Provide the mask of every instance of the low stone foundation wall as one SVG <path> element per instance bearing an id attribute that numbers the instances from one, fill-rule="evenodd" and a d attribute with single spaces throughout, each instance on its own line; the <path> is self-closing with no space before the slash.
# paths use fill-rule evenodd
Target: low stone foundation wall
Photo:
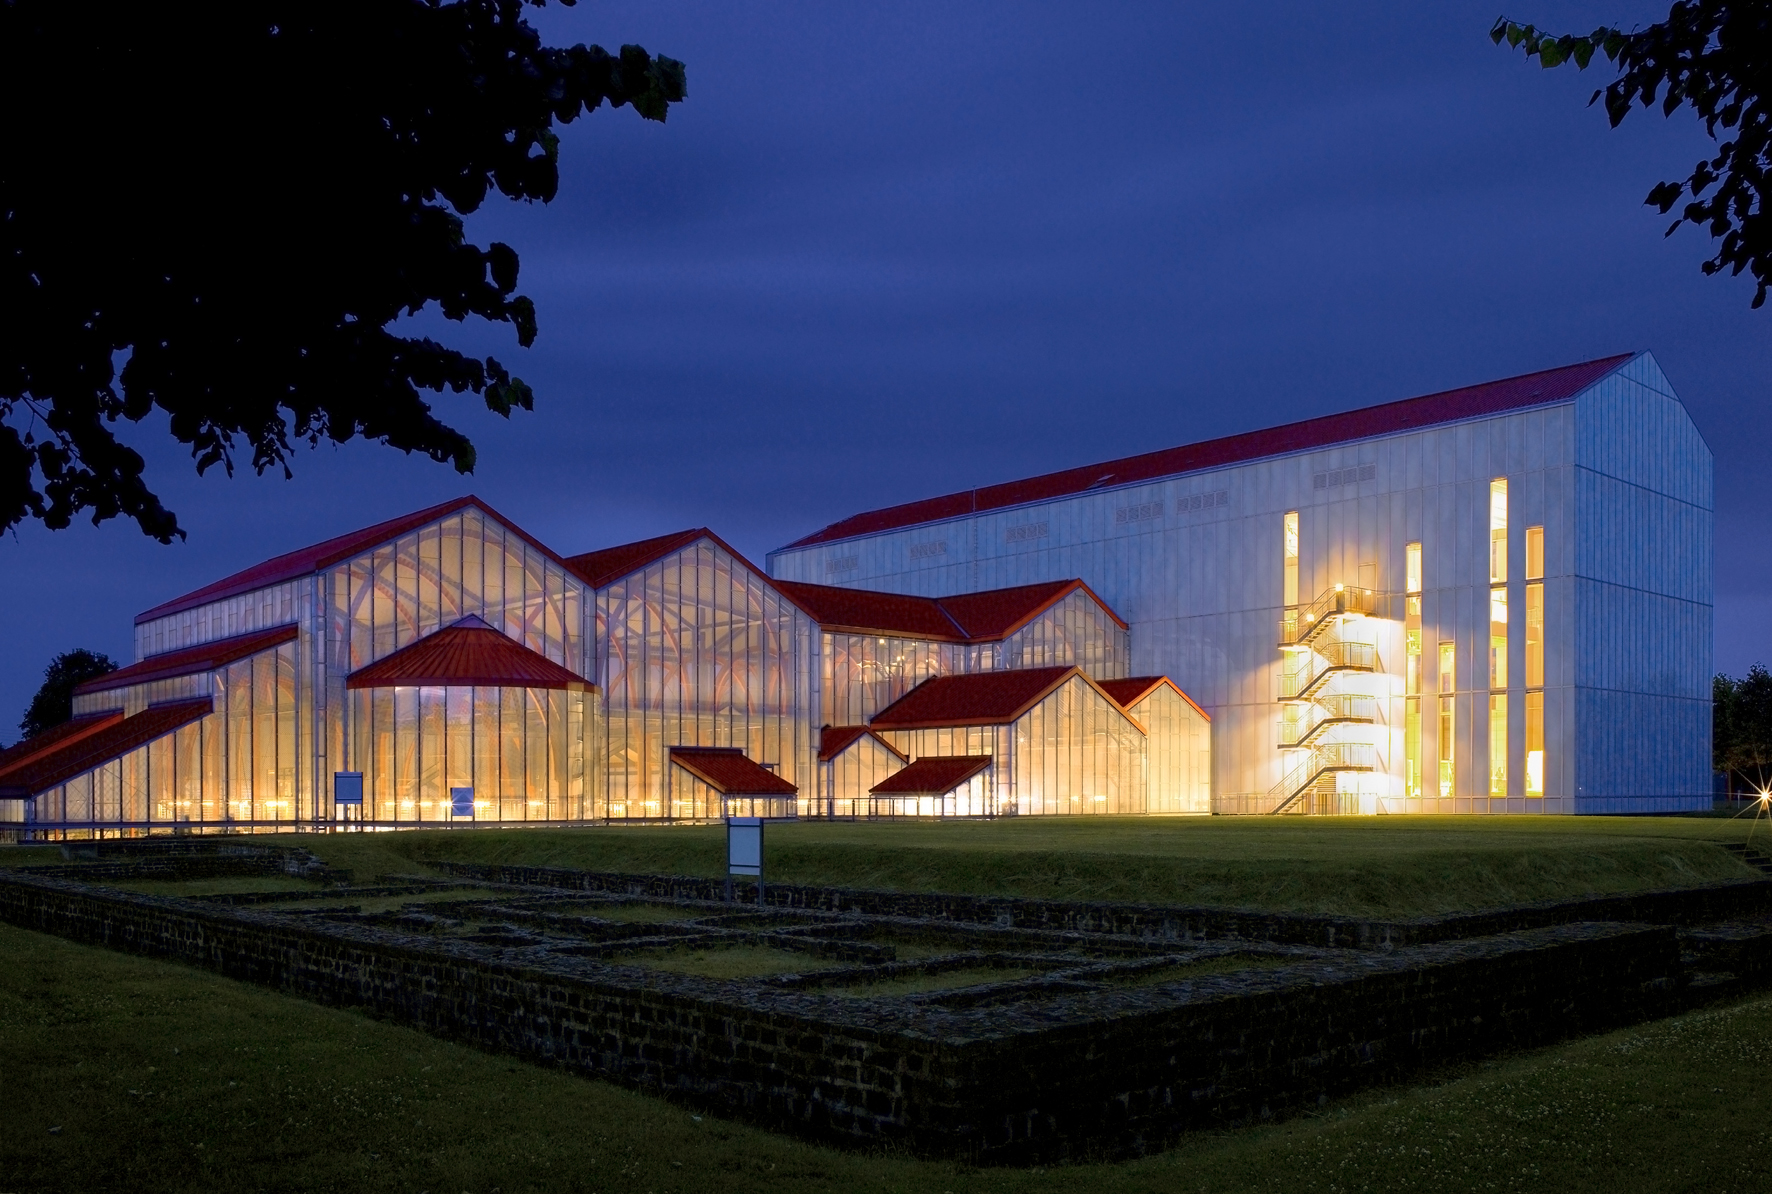
<path id="1" fill-rule="evenodd" d="M 767 907 L 942 920 L 1016 928 L 1117 934 L 1175 942 L 1242 940 L 1334 948 L 1389 949 L 1587 921 L 1690 925 L 1772 913 L 1772 879 L 1752 879 L 1674 890 L 1527 904 L 1503 909 L 1398 920 L 1111 902 L 1093 903 L 997 897 L 766 884 Z M 547 867 L 432 861 L 426 864 L 458 878 L 668 899 L 722 900 L 724 881 L 692 877 L 581 871 Z"/>
<path id="2" fill-rule="evenodd" d="M 477 1046 L 575 1069 L 816 1138 L 997 1163 L 1029 1163 L 1085 1154 L 1126 1155 L 1160 1147 L 1190 1128 L 1248 1122 L 1447 1059 L 1554 1040 L 1662 1014 L 1679 1006 L 1682 982 L 1676 933 L 1669 927 L 1582 922 L 1384 952 L 1352 952 L 1127 989 L 1102 987 L 1035 999 L 861 998 L 703 978 L 536 949 L 497 948 L 367 926 L 84 886 L 63 877 L 0 874 L 0 921 L 76 940 L 194 965 L 319 1002 L 361 1009 Z"/>

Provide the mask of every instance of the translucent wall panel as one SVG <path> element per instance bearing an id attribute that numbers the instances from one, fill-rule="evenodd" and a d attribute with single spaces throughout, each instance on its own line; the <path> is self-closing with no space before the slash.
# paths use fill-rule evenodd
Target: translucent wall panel
<path id="1" fill-rule="evenodd" d="M 333 568 L 329 580 L 334 609 L 330 632 L 334 637 L 329 655 L 346 675 L 471 613 L 531 649 L 581 675 L 589 674 L 582 642 L 584 586 L 546 554 L 503 525 L 471 507 Z"/>
<path id="2" fill-rule="evenodd" d="M 1209 814 L 1211 810 L 1210 722 L 1193 706 L 1167 685 L 1160 685 L 1128 711 L 1146 728 L 1147 812 L 1154 814 Z"/>
<path id="3" fill-rule="evenodd" d="M 862 634 L 821 633 L 821 726 L 865 725 L 873 716 L 927 678 L 963 671 L 965 654 L 959 644 Z"/>
<path id="4" fill-rule="evenodd" d="M 819 764 L 819 804 L 812 815 L 835 817 L 868 816 L 870 789 L 905 766 L 905 761 L 872 736 L 863 735 L 833 759 Z"/>
<path id="5" fill-rule="evenodd" d="M 705 539 L 596 593 L 596 636 L 606 713 L 607 815 L 613 818 L 661 818 L 671 816 L 666 753 L 671 746 L 735 746 L 800 788 L 803 802 L 813 800 L 815 625 L 765 581 Z"/>
<path id="6" fill-rule="evenodd" d="M 83 836 L 106 831 L 123 832 L 194 825 L 206 819 L 204 794 L 223 792 L 225 775 L 219 750 L 204 751 L 206 737 L 216 746 L 225 738 L 225 720 L 213 714 L 162 737 L 40 795 L 35 803 L 34 821 L 38 829 L 55 836 Z M 220 807 L 219 799 L 211 799 L 208 808 Z"/>
<path id="7" fill-rule="evenodd" d="M 452 822 L 451 787 L 472 786 L 476 821 L 561 821 L 585 819 L 589 814 L 586 741 L 588 715 L 595 713 L 591 694 L 542 689 L 431 686 L 353 690 L 350 694 L 352 768 L 364 772 L 364 819 L 383 822 Z"/>
<path id="8" fill-rule="evenodd" d="M 867 806 L 869 816 L 877 818 L 920 817 L 974 817 L 995 815 L 994 786 L 990 768 L 949 792 L 930 795 L 884 795 L 871 797 Z"/>
<path id="9" fill-rule="evenodd" d="M 1004 639 L 996 653 L 995 666 L 1006 670 L 1053 666 L 1078 666 L 1096 680 L 1124 678 L 1127 674 L 1128 652 L 1127 633 L 1087 594 L 1078 590 L 1051 607 L 1014 634 Z"/>

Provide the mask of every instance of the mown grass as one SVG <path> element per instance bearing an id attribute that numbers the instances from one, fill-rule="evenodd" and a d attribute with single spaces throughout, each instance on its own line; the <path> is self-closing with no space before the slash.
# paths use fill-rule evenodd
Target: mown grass
<path id="1" fill-rule="evenodd" d="M 1536 901 L 1681 887 L 1756 875 L 1717 844 L 1746 839 L 1751 821 L 1701 818 L 1516 817 L 1216 818 L 1021 818 L 990 822 L 806 823 L 770 825 L 767 835 L 768 878 L 787 883 L 1080 900 L 1111 900 L 1376 916 L 1405 916 L 1473 910 Z M 429 872 L 428 860 L 521 863 L 595 870 L 718 877 L 724 859 L 723 830 L 716 825 L 564 829 L 492 829 L 288 835 L 250 840 L 308 847 L 365 884 L 384 874 Z M 56 849 L 0 848 L 0 865 L 60 861 Z"/>
<path id="2" fill-rule="evenodd" d="M 1213 818 L 1183 819 L 1094 818 L 948 823 L 801 823 L 769 826 L 767 844 L 768 875 L 774 882 L 1065 899 L 1141 901 L 1290 911 L 1398 916 L 1463 911 L 1536 901 L 1688 886 L 1755 875 L 1717 843 L 1744 840 L 1747 822 L 1700 818 L 1389 817 L 1301 819 Z M 303 836 L 292 839 L 365 878 L 378 872 L 418 870 L 427 859 L 534 864 L 596 870 L 717 877 L 723 862 L 723 829 L 705 826 L 448 831 Z"/>
<path id="3" fill-rule="evenodd" d="M 488 1194 L 569 1191 L 943 1194 L 1172 1194 L 1179 1191 L 1557 1191 L 1561 1194 L 1765 1191 L 1772 1183 L 1772 1002 L 1768 996 L 1476 1066 L 1437 1081 L 1375 1092 L 1275 1125 L 1193 1135 L 1168 1152 L 1136 1161 L 1007 1171 L 820 1147 L 590 1080 L 445 1043 L 400 1027 L 234 983 L 205 973 L 0 926 L 0 1079 L 8 1120 L 0 1139 L 0 1191 L 381 1191 Z"/>

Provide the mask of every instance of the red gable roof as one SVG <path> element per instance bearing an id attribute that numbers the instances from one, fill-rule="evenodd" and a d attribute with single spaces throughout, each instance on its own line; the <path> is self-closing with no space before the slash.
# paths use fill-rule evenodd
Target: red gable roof
<path id="1" fill-rule="evenodd" d="M 120 709 L 77 717 L 0 751 L 0 774 L 55 750 L 61 749 L 122 719 L 124 715 Z"/>
<path id="2" fill-rule="evenodd" d="M 906 729 L 910 728 L 1005 724 L 1014 720 L 1072 677 L 1084 675 L 1077 667 L 1049 667 L 930 677 L 874 716 L 870 724 L 874 728 Z"/>
<path id="3" fill-rule="evenodd" d="M 926 756 L 915 761 L 872 787 L 869 792 L 878 795 L 945 795 L 990 767 L 994 760 L 988 756 Z"/>
<path id="4" fill-rule="evenodd" d="M 0 770 L 0 790 L 35 795 L 110 761 L 200 718 L 212 712 L 212 701 L 206 698 L 150 706 L 138 714 L 108 723 L 96 732 L 80 736 L 59 749 Z"/>
<path id="5" fill-rule="evenodd" d="M 451 686 L 516 687 L 580 691 L 590 687 L 585 679 L 496 630 L 477 617 L 468 616 L 350 674 L 346 686 L 350 689 L 420 686 Z"/>
<path id="6" fill-rule="evenodd" d="M 826 726 L 821 731 L 818 759 L 822 763 L 834 759 L 855 742 L 864 737 L 871 738 L 886 750 L 902 759 L 907 757 L 895 747 L 866 726 L 844 726 L 836 727 Z"/>
<path id="7" fill-rule="evenodd" d="M 155 655 L 79 685 L 75 689 L 76 694 L 88 694 L 213 670 L 260 652 L 294 640 L 298 637 L 298 626 L 291 624 L 210 642 Z"/>
<path id="8" fill-rule="evenodd" d="M 749 759 L 740 748 L 674 747 L 669 748 L 670 761 L 708 784 L 722 795 L 758 796 L 796 795 L 798 787 Z"/>
<path id="9" fill-rule="evenodd" d="M 566 566 L 593 588 L 602 588 L 710 534 L 705 528 L 696 528 L 568 557 Z"/>
<path id="10" fill-rule="evenodd" d="M 1635 354 L 1624 354 L 1525 375 L 1038 476 L 853 515 L 787 545 L 786 550 L 1078 494 L 1097 487 L 1114 487 L 1188 473 L 1568 400 L 1629 361 Z"/>
<path id="11" fill-rule="evenodd" d="M 1153 676 L 1099 681 L 1098 686 L 1123 708 L 1129 710 L 1158 687 L 1167 686 L 1209 721 L 1211 716 L 1166 676 Z"/>
<path id="12" fill-rule="evenodd" d="M 999 640 L 1015 632 L 1049 608 L 1079 589 L 1087 593 L 1123 629 L 1127 624 L 1080 580 L 1041 583 L 938 598 L 932 598 L 778 580 L 774 586 L 828 630 L 884 633 L 933 640 L 982 642 Z"/>
<path id="13" fill-rule="evenodd" d="M 542 543 L 527 534 L 474 495 L 469 495 L 278 556 L 146 611 L 134 618 L 137 625 L 163 616 L 314 573 L 430 523 L 473 505 L 558 563 L 565 561 Z"/>

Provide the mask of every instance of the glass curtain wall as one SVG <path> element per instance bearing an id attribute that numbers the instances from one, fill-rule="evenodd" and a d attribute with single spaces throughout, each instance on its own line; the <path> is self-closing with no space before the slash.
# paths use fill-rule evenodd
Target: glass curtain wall
<path id="1" fill-rule="evenodd" d="M 879 795 L 870 797 L 867 806 L 869 816 L 877 818 L 906 817 L 970 817 L 994 815 L 992 794 L 991 769 L 987 769 L 947 793 L 924 795 Z"/>
<path id="2" fill-rule="evenodd" d="M 279 828 L 312 816 L 313 811 L 298 782 L 300 684 L 297 667 L 298 643 L 291 642 L 209 673 L 102 694 L 108 707 L 137 712 L 151 703 L 208 694 L 213 702 L 213 713 L 42 794 L 36 803 L 36 822 L 119 827 L 201 825 L 240 828 Z M 135 689 L 156 690 L 151 701 Z"/>
<path id="3" fill-rule="evenodd" d="M 594 711 L 594 694 L 551 689 L 423 686 L 362 689 L 350 691 L 352 769 L 364 773 L 364 820 L 385 823 L 453 821 L 451 788 L 472 787 L 475 820 L 530 821 L 582 820 L 590 815 L 587 794 L 586 714 Z"/>
<path id="4" fill-rule="evenodd" d="M 863 735 L 834 758 L 820 764 L 822 805 L 817 811 L 818 815 L 843 818 L 868 815 L 871 788 L 906 766 L 904 760 L 871 735 Z"/>
<path id="5" fill-rule="evenodd" d="M 740 747 L 755 762 L 775 765 L 780 776 L 801 788 L 802 801 L 809 805 L 813 794 L 815 624 L 766 582 L 705 539 L 596 592 L 596 619 L 601 687 L 604 693 L 608 779 L 604 805 L 596 811 L 615 819 L 662 819 L 672 816 L 666 752 L 670 746 Z"/>
<path id="6" fill-rule="evenodd" d="M 1166 684 L 1158 686 L 1128 711 L 1145 727 L 1147 794 L 1145 810 L 1152 814 L 1210 814 L 1210 727 L 1204 716 Z"/>
<path id="7" fill-rule="evenodd" d="M 1423 794 L 1423 760 L 1422 695 L 1423 657 L 1422 591 L 1423 585 L 1421 543 L 1410 542 L 1405 549 L 1405 797 L 1419 800 Z"/>
<path id="8" fill-rule="evenodd" d="M 1526 796 L 1543 798 L 1545 771 L 1544 692 L 1545 679 L 1544 574 L 1544 527 L 1535 525 L 1526 530 L 1525 607 L 1525 701 L 1526 719 L 1525 732 Z"/>
<path id="9" fill-rule="evenodd" d="M 1453 798 L 1456 788 L 1455 753 L 1455 642 L 1443 641 L 1438 645 L 1438 679 L 1439 701 L 1437 747 L 1438 779 L 1439 796 L 1443 799 Z"/>
<path id="10" fill-rule="evenodd" d="M 1019 669 L 1054 666 L 1076 666 L 1096 680 L 1123 678 L 1128 673 L 1128 634 L 1088 594 L 1077 590 L 1045 611 L 990 650 L 983 651 L 976 670 Z"/>
<path id="11" fill-rule="evenodd" d="M 865 725 L 873 716 L 928 678 L 962 671 L 964 655 L 962 644 L 897 637 L 825 632 L 821 634 L 822 726 Z"/>
<path id="12" fill-rule="evenodd" d="M 337 761 L 323 770 L 364 770 L 364 762 L 393 739 L 361 739 L 362 747 L 346 741 L 352 731 L 374 727 L 391 736 L 396 718 L 392 702 L 363 714 L 345 688 L 347 675 L 468 615 L 475 615 L 513 639 L 580 675 L 590 675 L 591 665 L 584 637 L 585 586 L 543 551 L 477 508 L 469 507 L 333 567 L 325 577 L 329 608 L 324 692 L 320 704 L 328 730 L 325 758 Z M 518 819 L 530 819 L 529 780 L 496 783 L 502 809 L 509 800 Z M 522 711 L 528 698 L 501 698 L 500 727 L 514 726 L 530 716 Z M 330 777 L 321 774 L 318 785 L 322 816 L 330 816 Z M 389 774 L 388 808 L 398 811 L 397 775 Z M 562 789 L 543 799 L 570 803 L 571 797 Z M 500 728 L 501 739 L 514 741 L 511 730 Z M 516 774 L 500 763 L 499 774 Z"/>

